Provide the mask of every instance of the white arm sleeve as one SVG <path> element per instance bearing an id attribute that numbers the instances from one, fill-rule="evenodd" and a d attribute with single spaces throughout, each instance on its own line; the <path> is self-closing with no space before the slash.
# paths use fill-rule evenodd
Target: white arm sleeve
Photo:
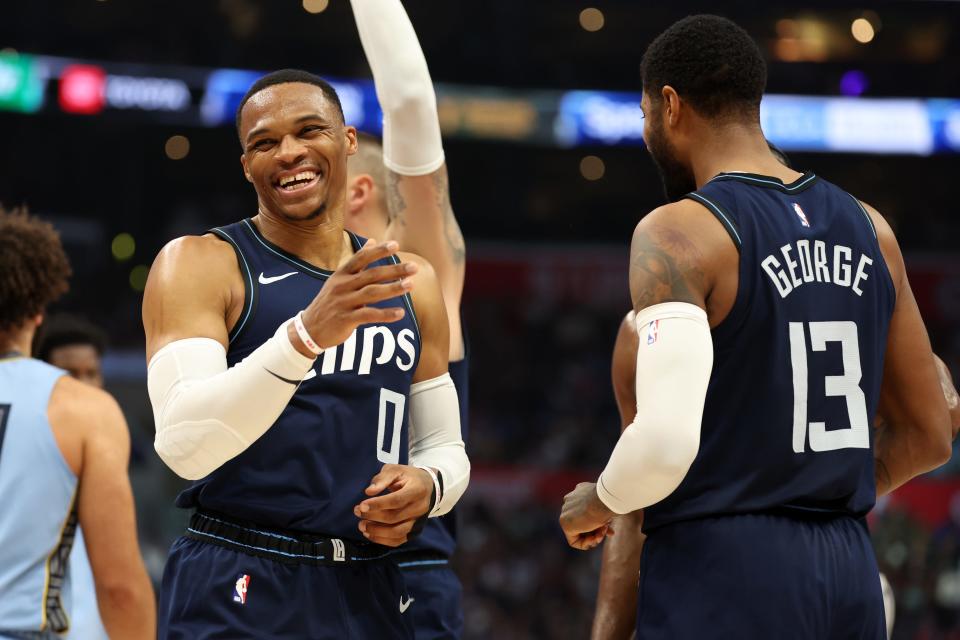
<path id="1" fill-rule="evenodd" d="M 636 376 L 637 417 L 623 432 L 597 484 L 598 497 L 613 512 L 623 514 L 657 503 L 672 493 L 685 477 L 698 452 L 704 404 L 713 362 L 713 344 L 706 314 L 703 309 L 689 303 L 669 302 L 651 306 L 636 315 L 636 323 L 639 339 Z"/>
<path id="2" fill-rule="evenodd" d="M 378 99 L 384 114 L 383 139 L 384 164 L 389 169 L 399 174 L 411 176 L 431 174 L 442 166 L 444 158 L 435 92 L 424 56 L 412 24 L 399 0 L 352 0 L 352 6 L 362 45 L 373 74 Z"/>
<path id="3" fill-rule="evenodd" d="M 148 366 L 148 389 L 156 424 L 155 449 L 163 461 L 179 476 L 192 480 L 202 478 L 243 451 L 261 436 L 278 418 L 314 361 L 298 353 L 287 336 L 287 322 L 275 334 L 240 363 L 228 368 L 225 350 L 219 342 L 208 338 L 192 338 L 175 341 L 165 346 L 154 355 Z"/>
<path id="4" fill-rule="evenodd" d="M 470 464 L 461 435 L 460 416 L 457 392 L 450 375 L 446 373 L 436 378 L 413 384 L 410 391 L 410 415 L 409 456 L 411 465 L 431 467 L 439 471 L 443 486 L 442 498 L 429 516 L 433 517 L 448 513 L 464 493 L 469 482 Z"/>

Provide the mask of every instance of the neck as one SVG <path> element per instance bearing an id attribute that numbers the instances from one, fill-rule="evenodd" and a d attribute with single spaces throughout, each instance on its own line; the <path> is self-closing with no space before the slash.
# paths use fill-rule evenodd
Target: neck
<path id="1" fill-rule="evenodd" d="M 28 358 L 31 354 L 31 347 L 33 338 L 35 331 L 35 327 L 31 326 L 24 326 L 24 327 L 0 334 L 0 354 L 15 352 Z"/>
<path id="2" fill-rule="evenodd" d="M 784 182 L 793 182 L 802 175 L 780 163 L 769 149 L 762 132 L 757 124 L 738 124 L 704 127 L 704 131 L 696 135 L 696 151 L 690 156 L 694 175 L 698 189 L 721 172 L 744 172 L 772 176 L 780 179 Z"/>
<path id="3" fill-rule="evenodd" d="M 367 204 L 359 211 L 350 213 L 346 224 L 346 228 L 358 235 L 368 239 L 372 239 L 381 242 L 391 239 L 395 239 L 392 235 L 393 222 L 389 220 L 387 212 L 372 204 Z"/>
<path id="4" fill-rule="evenodd" d="M 252 221 L 267 240 L 313 265 L 332 271 L 338 269 L 349 257 L 353 251 L 349 238 L 344 230 L 342 218 L 325 213 L 312 220 L 295 221 L 276 215 L 261 207 Z"/>
<path id="5" fill-rule="evenodd" d="M 369 227 L 369 237 L 381 242 L 386 240 L 391 239 L 395 219 L 391 219 L 389 214 L 385 211 L 378 208 L 371 212 L 371 219 Z"/>

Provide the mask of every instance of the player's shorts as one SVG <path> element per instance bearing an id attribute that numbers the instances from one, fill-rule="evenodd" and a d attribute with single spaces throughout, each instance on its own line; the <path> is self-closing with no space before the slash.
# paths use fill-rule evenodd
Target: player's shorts
<path id="1" fill-rule="evenodd" d="M 382 546 L 357 544 L 344 540 L 304 536 L 231 522 L 218 516 L 194 514 L 187 534 L 174 543 L 163 574 L 160 600 L 158 637 L 162 640 L 198 640 L 256 638 L 300 640 L 342 640 L 348 638 L 413 640 L 409 600 L 400 571 Z"/>
<path id="2" fill-rule="evenodd" d="M 412 616 L 416 640 L 460 640 L 463 630 L 462 586 L 448 559 L 443 554 L 416 551 L 395 555 L 395 559 L 402 573 L 412 603 L 408 611 Z"/>
<path id="3" fill-rule="evenodd" d="M 882 640 L 886 638 L 883 602 L 876 561 L 865 525 L 847 516 L 802 519 L 772 515 L 734 515 L 675 523 L 651 531 L 642 550 L 637 626 L 637 640 L 724 639 L 832 640 L 837 639 Z"/>

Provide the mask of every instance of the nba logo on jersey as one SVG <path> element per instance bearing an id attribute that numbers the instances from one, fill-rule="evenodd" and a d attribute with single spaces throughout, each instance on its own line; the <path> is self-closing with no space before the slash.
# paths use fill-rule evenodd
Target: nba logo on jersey
<path id="1" fill-rule="evenodd" d="M 242 604 L 246 604 L 247 592 L 251 576 L 243 574 L 237 579 L 235 585 L 235 591 L 233 601 Z"/>
<path id="2" fill-rule="evenodd" d="M 650 345 L 654 344 L 657 341 L 659 333 L 659 319 L 653 321 L 649 323 L 648 328 L 647 344 Z"/>
<path id="3" fill-rule="evenodd" d="M 797 203 L 793 203 L 793 208 L 795 212 L 799 218 L 803 226 L 809 228 L 810 226 L 809 222 L 804 212 L 801 207 Z"/>

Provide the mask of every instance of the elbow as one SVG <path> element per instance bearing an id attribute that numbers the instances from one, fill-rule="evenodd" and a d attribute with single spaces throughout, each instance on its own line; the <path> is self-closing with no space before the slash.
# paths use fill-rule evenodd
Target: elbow
<path id="1" fill-rule="evenodd" d="M 463 495 L 469 485 L 471 474 L 471 463 L 463 447 L 459 447 L 456 456 L 457 459 L 455 463 L 449 465 L 445 465 L 451 472 L 451 481 L 449 487 L 444 490 L 449 492 L 454 496 L 453 504 L 456 504 Z"/>
<path id="2" fill-rule="evenodd" d="M 937 422 L 936 428 L 930 430 L 926 433 L 930 434 L 927 448 L 933 469 L 941 466 L 949 461 L 952 455 L 952 449 L 954 433 L 953 417 L 948 410 Z"/>
<path id="3" fill-rule="evenodd" d="M 154 446 L 155 450 L 166 465 L 180 477 L 191 481 L 203 478 L 246 449 L 250 443 L 243 438 L 227 424 L 220 420 L 206 419 L 195 421 L 185 421 L 169 426 L 158 423 Z"/>
<path id="4" fill-rule="evenodd" d="M 98 606 L 113 613 L 135 613 L 142 612 L 148 602 L 152 601 L 152 590 L 146 577 L 141 581 L 130 580 L 127 576 L 118 579 L 97 583 Z"/>
<path id="5" fill-rule="evenodd" d="M 165 465 L 178 476 L 186 480 L 193 481 L 201 479 L 213 471 L 213 468 L 207 469 L 197 462 L 197 451 L 186 450 L 182 447 L 162 440 L 159 433 L 154 443 L 154 449 Z"/>
<path id="6" fill-rule="evenodd" d="M 462 483 L 463 489 L 461 492 L 461 497 L 469 485 L 471 477 L 471 473 L 472 469 L 470 461 L 468 457 L 464 453 L 464 467 L 465 471 Z"/>
<path id="7" fill-rule="evenodd" d="M 952 428 L 948 428 L 944 437 L 937 438 L 930 448 L 931 452 L 931 458 L 934 464 L 933 468 L 937 468 L 947 463 L 951 459 L 953 450 L 952 443 Z"/>
<path id="8" fill-rule="evenodd" d="M 664 485 L 672 487 L 670 492 L 677 488 L 686 476 L 696 457 L 699 449 L 699 437 L 678 437 L 678 434 L 673 434 L 672 442 L 666 443 L 661 447 L 650 450 L 646 467 L 651 474 L 655 474 L 662 479 Z"/>

